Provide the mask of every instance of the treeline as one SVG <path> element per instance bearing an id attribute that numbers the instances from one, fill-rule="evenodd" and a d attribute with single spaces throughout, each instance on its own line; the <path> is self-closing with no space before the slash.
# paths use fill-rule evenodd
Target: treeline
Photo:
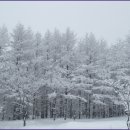
<path id="1" fill-rule="evenodd" d="M 130 69 L 130 36 L 127 36 L 125 40 L 120 40 L 111 47 L 107 47 L 107 44 L 105 40 L 97 40 L 92 33 L 88 34 L 82 39 L 77 39 L 75 34 L 68 28 L 63 34 L 57 30 L 53 32 L 48 31 L 43 35 L 39 33 L 35 33 L 29 28 L 26 29 L 22 24 L 18 24 L 10 35 L 7 28 L 4 26 L 0 28 L 0 116 L 2 120 L 14 120 L 32 118 L 30 119 L 45 118 L 64 118 L 65 120 L 68 118 L 102 118 L 120 116 L 124 115 L 125 107 L 121 99 L 114 87 L 114 83 L 119 80 L 122 85 L 129 81 Z"/>

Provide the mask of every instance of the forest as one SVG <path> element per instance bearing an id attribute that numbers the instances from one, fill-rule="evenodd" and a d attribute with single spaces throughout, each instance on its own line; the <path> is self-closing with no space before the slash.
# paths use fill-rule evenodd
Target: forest
<path id="1" fill-rule="evenodd" d="M 52 120 L 56 120 L 58 118 L 63 118 L 65 121 L 69 118 L 75 119 L 98 118 L 103 118 L 123 116 L 126 112 L 129 113 L 130 97 L 130 91 L 129 87 L 130 83 L 130 34 L 125 36 L 125 38 L 117 40 L 113 45 L 109 46 L 107 42 L 103 39 L 98 40 L 93 33 L 88 33 L 82 38 L 77 38 L 77 36 L 71 29 L 67 28 L 65 32 L 60 32 L 57 28 L 52 32 L 48 30 L 43 34 L 39 33 L 34 33 L 31 28 L 25 28 L 25 26 L 21 24 L 17 24 L 10 34 L 6 26 L 1 26 L 0 29 L 0 120 L 20 120 L 46 118 L 52 118 Z"/>

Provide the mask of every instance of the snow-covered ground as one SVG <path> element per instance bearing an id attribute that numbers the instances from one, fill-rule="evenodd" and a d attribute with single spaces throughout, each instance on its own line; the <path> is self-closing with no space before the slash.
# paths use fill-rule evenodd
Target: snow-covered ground
<path id="1" fill-rule="evenodd" d="M 74 121 L 74 120 L 69 119 L 65 121 L 66 120 L 60 119 L 56 119 L 58 120 L 54 121 L 51 119 L 44 119 L 32 120 L 28 120 L 27 122 L 27 126 L 25 127 L 21 126 L 23 125 L 23 122 L 21 121 L 0 121 L 0 129 L 12 129 L 10 128 L 15 129 L 15 128 L 18 129 L 20 128 L 25 129 L 23 128 L 28 129 L 33 129 L 31 128 L 37 129 L 124 129 L 128 128 L 126 126 L 126 121 L 127 117 L 118 117 L 120 118 L 116 118 L 100 119 L 82 119 L 78 120 L 78 119 Z"/>

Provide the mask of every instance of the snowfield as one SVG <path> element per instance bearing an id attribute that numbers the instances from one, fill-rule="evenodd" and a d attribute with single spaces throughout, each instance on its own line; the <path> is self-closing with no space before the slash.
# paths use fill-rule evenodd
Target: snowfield
<path id="1" fill-rule="evenodd" d="M 45 119 L 29 120 L 27 122 L 27 126 L 25 127 L 21 126 L 23 125 L 23 122 L 21 120 L 17 121 L 0 121 L 0 129 L 127 129 L 126 122 L 127 117 L 117 117 L 119 118 L 115 118 L 99 119 L 82 119 L 78 120 L 78 119 L 74 121 L 75 120 L 67 119 L 66 121 L 63 119 L 58 119 L 54 121 L 51 119 Z"/>

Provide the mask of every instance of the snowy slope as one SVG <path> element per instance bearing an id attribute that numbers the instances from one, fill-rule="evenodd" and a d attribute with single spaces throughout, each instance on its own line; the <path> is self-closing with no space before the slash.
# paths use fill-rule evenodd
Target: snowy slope
<path id="1" fill-rule="evenodd" d="M 62 119 L 58 119 L 55 121 L 54 121 L 51 119 L 44 119 L 32 120 L 28 120 L 27 122 L 27 126 L 25 127 L 21 126 L 23 125 L 22 123 L 24 122 L 20 121 L 0 121 L 0 129 L 5 129 L 9 128 L 9 129 L 11 128 L 16 129 L 14 128 L 21 129 L 19 128 L 25 129 L 23 128 L 28 129 L 33 129 L 31 128 L 36 129 L 124 129 L 128 128 L 126 126 L 126 121 L 127 117 L 119 117 L 121 118 L 116 118 L 100 119 L 82 119 L 78 120 L 78 119 L 74 121 L 75 120 L 69 120 L 71 119 L 66 120 L 66 121 Z"/>

